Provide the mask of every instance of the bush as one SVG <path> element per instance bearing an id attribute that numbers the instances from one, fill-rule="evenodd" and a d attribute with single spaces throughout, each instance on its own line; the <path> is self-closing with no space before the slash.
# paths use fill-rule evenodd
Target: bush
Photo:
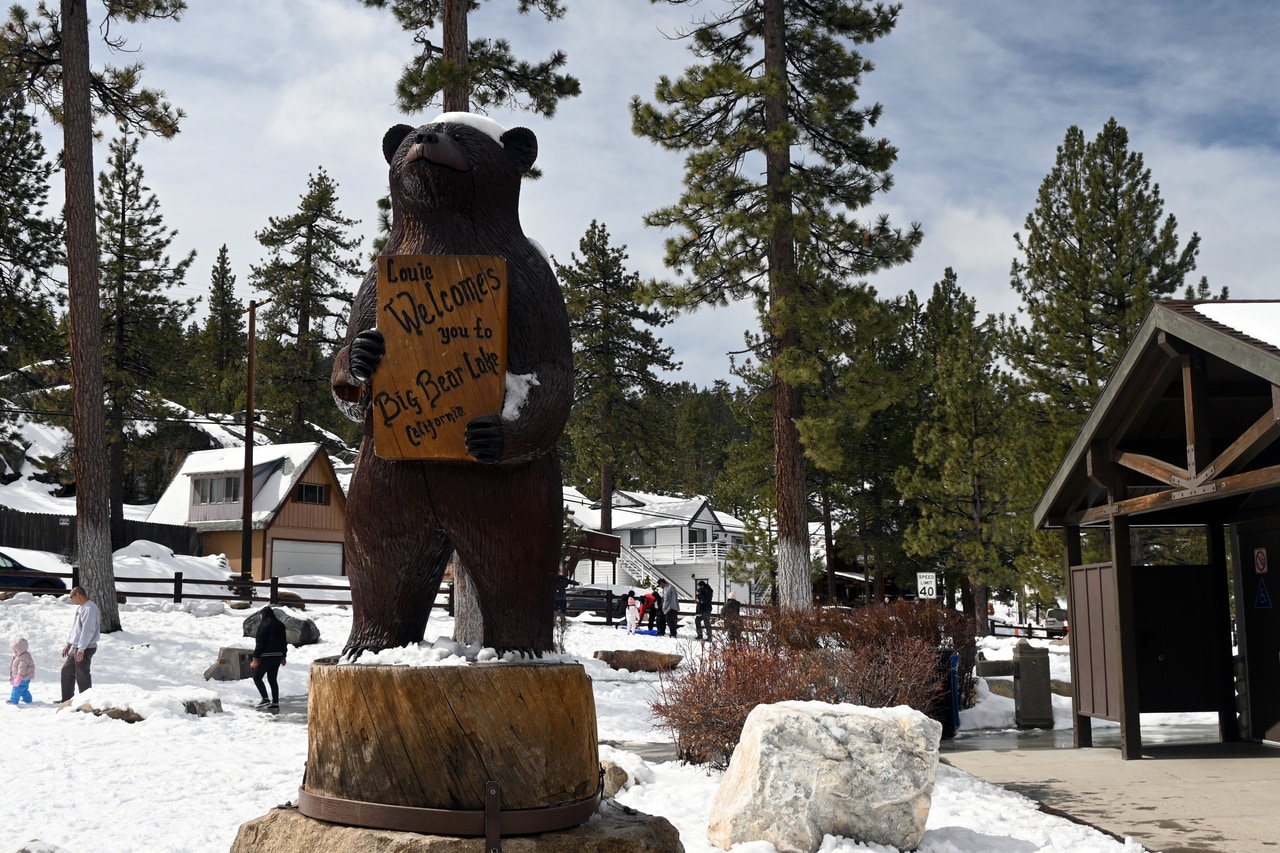
<path id="1" fill-rule="evenodd" d="M 737 644 L 718 641 L 680 670 L 662 675 L 660 697 L 651 706 L 654 716 L 673 731 L 681 761 L 724 769 L 738 741 L 747 715 L 757 705 L 796 700 L 857 704 L 872 707 L 907 705 L 927 713 L 946 686 L 939 672 L 939 649 L 955 636 L 966 640 L 970 672 L 974 653 L 971 619 L 933 604 L 900 604 L 889 607 L 870 607 L 851 612 L 836 609 L 796 610 L 765 608 Z M 962 685 L 962 697 L 972 690 Z"/>

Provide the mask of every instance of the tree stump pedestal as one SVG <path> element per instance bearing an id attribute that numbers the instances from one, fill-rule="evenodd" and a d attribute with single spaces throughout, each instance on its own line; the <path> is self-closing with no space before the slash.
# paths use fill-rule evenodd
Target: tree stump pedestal
<path id="1" fill-rule="evenodd" d="M 579 825 L 593 814 L 602 796 L 594 699 L 589 678 L 580 664 L 536 661 L 483 663 L 458 666 L 408 666 L 341 664 L 327 658 L 312 663 L 308 704 L 308 760 L 297 809 L 304 815 L 332 823 L 439 835 L 500 837 L 545 832 Z"/>

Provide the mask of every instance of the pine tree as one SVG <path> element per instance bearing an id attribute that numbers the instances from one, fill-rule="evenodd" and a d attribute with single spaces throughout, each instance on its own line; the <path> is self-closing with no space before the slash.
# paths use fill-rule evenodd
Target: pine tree
<path id="1" fill-rule="evenodd" d="M 185 274 L 196 256 L 194 251 L 174 263 L 168 253 L 177 232 L 165 227 L 158 199 L 145 183 L 143 170 L 137 159 L 139 140 L 122 136 L 110 142 L 108 168 L 99 175 L 97 209 L 103 295 L 107 429 L 111 483 L 111 523 L 113 548 L 123 547 L 123 506 L 126 487 L 126 455 L 132 418 L 161 414 L 160 400 L 177 385 L 184 344 L 184 325 L 193 312 L 196 299 L 173 299 L 171 292 L 185 283 Z"/>
<path id="2" fill-rule="evenodd" d="M 978 620 L 979 634 L 985 634 L 989 587 L 1014 585 L 1011 561 L 1012 529 L 1006 514 L 1011 510 L 1007 484 L 1013 467 L 1007 436 L 1013 425 L 1009 417 L 1009 380 L 997 365 L 997 333 L 995 317 L 978 320 L 975 301 L 963 293 L 952 269 L 948 268 L 924 310 L 926 354 L 933 360 L 929 387 L 914 435 L 914 462 L 897 470 L 897 484 L 904 499 L 918 507 L 918 519 L 904 531 L 907 550 L 944 572 L 950 583 L 960 582 L 966 611 Z"/>
<path id="3" fill-rule="evenodd" d="M 667 264 L 687 280 L 654 293 L 664 305 L 684 309 L 751 297 L 759 307 L 765 344 L 763 358 L 772 375 L 773 423 L 777 493 L 780 603 L 790 608 L 811 606 L 806 475 L 797 423 L 803 415 L 807 378 L 790 364 L 803 349 L 802 334 L 822 308 L 814 303 L 822 294 L 805 290 L 813 270 L 822 269 L 829 280 L 850 281 L 908 259 L 921 236 L 914 226 L 907 234 L 891 229 L 885 216 L 872 225 L 856 223 L 847 213 L 867 207 L 875 193 L 888 190 L 896 149 L 864 134 L 879 121 L 881 106 L 858 107 L 856 88 L 871 64 L 849 47 L 883 37 L 893 29 L 900 7 L 828 0 L 798 4 L 775 0 L 732 0 L 727 11 L 695 21 L 688 35 L 694 55 L 704 60 L 675 81 L 662 77 L 655 91 L 657 107 L 633 100 L 633 130 L 669 149 L 687 151 L 685 189 L 678 203 L 648 214 L 646 224 L 678 231 L 667 243 Z M 763 161 L 764 181 L 755 178 Z"/>
<path id="4" fill-rule="evenodd" d="M 560 72 L 568 57 L 558 50 L 545 61 L 534 64 L 516 59 L 506 39 L 468 39 L 468 13 L 479 8 L 481 0 L 361 0 L 366 6 L 383 9 L 389 6 L 403 30 L 413 33 L 418 53 L 404 68 L 396 87 L 397 103 L 402 112 L 410 114 L 423 111 L 435 103 L 442 103 L 444 111 L 468 111 L 473 105 L 483 111 L 493 108 L 525 109 L 548 117 L 552 116 L 560 100 L 580 94 L 579 80 Z M 525 14 L 536 9 L 549 21 L 561 18 L 565 10 L 560 0 L 518 0 L 518 13 Z M 430 39 L 438 20 L 442 27 L 438 45 Z"/>
<path id="5" fill-rule="evenodd" d="M 236 278 L 232 272 L 227 247 L 223 244 L 211 271 L 208 310 L 203 326 L 190 333 L 194 351 L 189 370 L 196 380 L 189 406 L 199 411 L 227 413 L 235 411 L 242 405 L 246 389 L 247 333 L 244 307 L 235 295 Z"/>
<path id="6" fill-rule="evenodd" d="M 1070 126 L 1025 225 L 1026 236 L 1015 236 L 1022 258 L 1012 262 L 1011 285 L 1021 298 L 1022 324 L 1006 321 L 1002 333 L 1006 359 L 1027 387 L 1021 430 L 1010 439 L 1020 441 L 1020 505 L 1034 507 L 1154 299 L 1175 296 L 1186 284 L 1185 279 L 1195 268 L 1200 239 L 1195 233 L 1180 250 L 1175 217 L 1164 215 L 1163 202 L 1140 153 L 1129 151 L 1128 133 L 1112 118 L 1088 144 L 1080 127 Z M 1023 570 L 1030 575 L 1060 574 L 1061 545 L 1053 538 L 1033 531 L 1028 510 L 1019 519 L 1026 540 Z"/>
<path id="7" fill-rule="evenodd" d="M 570 426 L 579 468 L 588 464 L 600 473 L 601 531 L 611 532 L 611 505 L 615 465 L 634 447 L 648 443 L 654 433 L 639 417 L 638 402 L 643 395 L 661 395 L 664 385 L 655 372 L 678 370 L 670 347 L 663 346 L 653 330 L 670 323 L 670 312 L 641 306 L 636 298 L 643 285 L 637 273 L 625 270 L 626 247 L 611 247 L 607 227 L 593 220 L 578 245 L 581 256 L 571 252 L 569 264 L 554 264 L 565 295 L 574 350 L 575 397 Z"/>
<path id="8" fill-rule="evenodd" d="M 308 178 L 308 188 L 295 214 L 272 219 L 254 236 L 271 255 L 265 263 L 251 267 L 251 285 L 271 296 L 261 316 L 265 337 L 257 364 L 262 368 L 257 378 L 266 420 L 279 422 L 283 413 L 288 413 L 278 427 L 282 440 L 293 441 L 314 437 L 314 424 L 344 430 L 330 396 L 329 375 L 333 354 L 340 342 L 352 298 L 351 283 L 362 275 L 361 262 L 354 253 L 361 241 L 348 233 L 359 222 L 345 217 L 338 208 L 337 185 L 322 168 Z"/>
<path id="9" fill-rule="evenodd" d="M 1044 399 L 1057 427 L 1073 432 L 1083 421 L 1153 300 L 1178 294 L 1195 268 L 1200 239 L 1196 234 L 1179 250 L 1175 217 L 1163 215 L 1163 202 L 1140 153 L 1128 150 L 1128 133 L 1112 118 L 1093 141 L 1086 144 L 1082 130 L 1072 125 L 1058 151 L 1055 166 L 1041 185 L 1036 206 L 1025 222 L 1026 238 L 1016 234 L 1017 248 L 1024 258 L 1013 262 L 1010 283 L 1021 299 L 1027 327 L 1009 326 L 1008 356 L 1012 365 Z"/>
<path id="10" fill-rule="evenodd" d="M 53 167 L 45 158 L 45 149 L 21 90 L 0 90 L 0 342 L 0 373 L 8 374 L 16 368 L 62 351 L 50 302 L 53 268 L 61 263 L 62 223 L 44 215 Z"/>
<path id="11" fill-rule="evenodd" d="M 163 92 L 141 87 L 141 63 L 93 72 L 90 61 L 87 0 L 63 0 L 57 12 L 40 2 L 34 19 L 21 4 L 11 4 L 7 23 L 0 31 L 0 69 L 4 69 L 4 87 L 18 87 L 63 127 L 69 319 L 79 562 L 86 590 L 101 610 L 102 629 L 109 633 L 120 629 L 111 546 L 109 481 L 103 398 L 102 353 L 95 217 L 93 158 L 93 116 L 111 116 L 120 126 L 169 138 L 177 132 L 182 113 L 166 102 Z M 112 49 L 122 48 L 126 42 L 110 24 L 156 19 L 177 19 L 185 8 L 185 0 L 117 0 L 108 5 L 102 28 L 103 38 Z"/>

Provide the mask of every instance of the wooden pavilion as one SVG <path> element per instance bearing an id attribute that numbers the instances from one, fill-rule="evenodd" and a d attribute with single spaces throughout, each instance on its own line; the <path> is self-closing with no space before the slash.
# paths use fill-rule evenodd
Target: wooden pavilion
<path id="1" fill-rule="evenodd" d="M 1091 718 L 1120 722 L 1122 758 L 1141 757 L 1141 712 L 1217 712 L 1221 739 L 1280 743 L 1280 620 L 1274 599 L 1280 595 L 1280 309 L 1280 301 L 1164 301 L 1153 305 L 1034 511 L 1037 527 L 1062 529 L 1069 601 L 1076 747 L 1092 746 Z M 1084 563 L 1082 533 L 1100 528 L 1110 549 L 1102 561 Z M 1190 531 L 1195 543 L 1171 549 L 1157 547 L 1160 539 Z M 1176 564 L 1168 555 L 1200 552 L 1205 556 L 1195 565 Z M 1233 660 L 1233 611 L 1239 649 Z"/>

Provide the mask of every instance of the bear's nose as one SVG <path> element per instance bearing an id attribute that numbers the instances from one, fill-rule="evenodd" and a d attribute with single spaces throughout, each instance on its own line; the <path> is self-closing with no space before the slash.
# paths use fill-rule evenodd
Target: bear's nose
<path id="1" fill-rule="evenodd" d="M 429 133 L 418 132 L 415 137 L 415 143 L 420 144 L 424 143 L 435 144 L 439 141 L 437 134 L 433 132 Z"/>

